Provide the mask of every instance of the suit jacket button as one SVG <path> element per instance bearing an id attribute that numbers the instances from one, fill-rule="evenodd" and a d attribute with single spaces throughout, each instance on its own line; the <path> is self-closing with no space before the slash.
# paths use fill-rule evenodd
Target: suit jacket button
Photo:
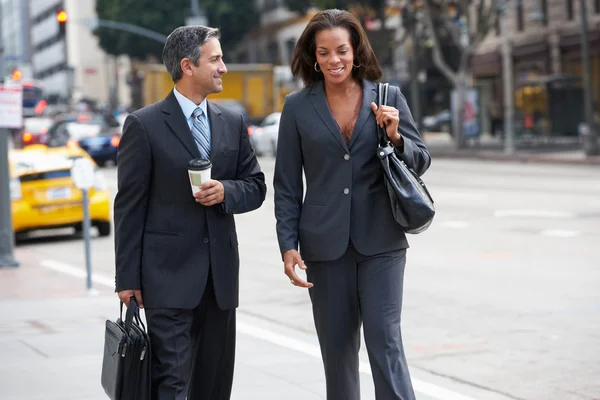
<path id="1" fill-rule="evenodd" d="M 344 192 L 345 195 L 348 195 L 350 191 L 348 188 L 345 188 L 343 192 Z"/>
<path id="2" fill-rule="evenodd" d="M 207 244 L 209 243 L 209 239 L 208 237 L 204 237 L 203 239 L 203 243 Z"/>
<path id="3" fill-rule="evenodd" d="M 350 155 L 349 154 L 345 154 L 344 157 L 345 160 L 349 160 L 350 159 Z"/>

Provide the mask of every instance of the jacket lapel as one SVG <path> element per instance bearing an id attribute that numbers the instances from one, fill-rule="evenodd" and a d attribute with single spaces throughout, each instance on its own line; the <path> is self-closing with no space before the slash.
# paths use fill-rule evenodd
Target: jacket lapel
<path id="1" fill-rule="evenodd" d="M 194 140 L 188 124 L 173 91 L 168 95 L 163 102 L 162 110 L 165 115 L 165 120 L 170 129 L 181 142 L 187 150 L 194 158 L 200 158 L 200 153 Z"/>
<path id="2" fill-rule="evenodd" d="M 223 147 L 223 141 L 225 133 L 225 122 L 221 112 L 211 101 L 207 101 L 207 112 L 209 121 L 209 125 L 211 140 L 211 144 L 210 157 L 212 162 L 219 161 L 219 155 Z"/>
<path id="3" fill-rule="evenodd" d="M 350 142 L 348 147 L 352 147 L 353 144 L 357 139 L 369 117 L 374 114 L 371 108 L 371 103 L 376 101 L 377 92 L 377 88 L 376 84 L 367 80 L 363 80 L 363 92 L 362 103 L 358 118 L 355 124 Z"/>
<path id="4" fill-rule="evenodd" d="M 347 149 L 346 144 L 329 108 L 325 95 L 323 81 L 319 81 L 313 85 L 310 94 L 310 100 L 319 116 L 335 139 L 346 151 Z"/>

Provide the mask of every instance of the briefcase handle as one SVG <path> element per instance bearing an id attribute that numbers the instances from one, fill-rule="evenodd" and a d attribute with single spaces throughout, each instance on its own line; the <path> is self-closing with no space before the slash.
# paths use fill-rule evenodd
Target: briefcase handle
<path id="1" fill-rule="evenodd" d="M 140 316 L 140 309 L 133 295 L 130 299 L 129 305 L 127 307 L 124 324 L 126 332 L 129 332 L 132 324 L 134 321 L 141 326 L 144 331 L 146 331 L 145 325 L 143 323 Z M 123 315 L 123 306 L 124 304 L 121 300 L 120 305 L 120 317 L 122 321 Z"/>

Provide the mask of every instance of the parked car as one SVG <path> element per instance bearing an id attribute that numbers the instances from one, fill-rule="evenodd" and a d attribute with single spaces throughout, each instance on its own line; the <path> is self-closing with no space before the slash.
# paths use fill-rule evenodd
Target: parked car
<path id="1" fill-rule="evenodd" d="M 33 145 L 23 149 L 9 151 L 10 192 L 13 229 L 14 233 L 23 233 L 31 231 L 67 227 L 73 227 L 77 231 L 82 230 L 83 215 L 82 204 L 82 192 L 75 185 L 71 176 L 71 169 L 74 159 L 82 157 L 90 159 L 89 154 L 77 147 L 64 147 L 50 148 L 44 145 Z M 110 195 L 102 172 L 96 168 L 94 184 L 89 191 L 89 212 L 92 226 L 96 227 L 100 236 L 108 236 L 111 232 Z"/>
<path id="2" fill-rule="evenodd" d="M 452 118 L 450 110 L 445 110 L 433 115 L 423 117 L 422 122 L 422 126 L 424 131 L 435 132 L 451 132 L 451 128 Z"/>
<path id="3" fill-rule="evenodd" d="M 252 145 L 257 155 L 262 156 L 270 154 L 276 157 L 278 133 L 281 113 L 277 112 L 268 115 L 259 125 L 258 127 L 251 132 L 250 139 Z"/>
<path id="4" fill-rule="evenodd" d="M 53 118 L 43 117 L 32 117 L 23 119 L 23 128 L 20 132 L 19 140 L 16 141 L 16 147 L 22 148 L 29 145 L 38 144 L 45 144 L 48 138 L 47 134 L 48 130 L 54 122 Z"/>
<path id="5" fill-rule="evenodd" d="M 48 130 L 48 145 L 52 147 L 63 146 L 72 146 L 77 145 L 87 152 L 96 163 L 100 166 L 104 166 L 106 162 L 110 161 L 116 164 L 117 160 L 117 153 L 122 131 L 122 124 L 115 120 L 100 114 L 92 113 L 78 113 L 61 116 L 55 124 Z"/>

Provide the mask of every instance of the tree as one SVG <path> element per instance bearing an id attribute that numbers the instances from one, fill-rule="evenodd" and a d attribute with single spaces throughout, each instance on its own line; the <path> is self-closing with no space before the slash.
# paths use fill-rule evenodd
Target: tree
<path id="1" fill-rule="evenodd" d="M 320 9 L 331 9 L 335 8 L 339 9 L 352 10 L 359 14 L 363 14 L 367 11 L 375 11 L 381 17 L 383 14 L 386 1 L 384 0 L 285 0 L 286 7 L 292 11 L 296 11 L 303 14 L 311 7 L 316 7 Z"/>
<path id="2" fill-rule="evenodd" d="M 492 27 L 495 26 L 498 15 L 497 0 L 486 1 L 482 0 L 421 0 L 424 7 L 423 18 L 430 38 L 433 42 L 432 52 L 433 60 L 437 68 L 451 83 L 457 92 L 458 106 L 452 117 L 455 142 L 456 148 L 462 148 L 465 144 L 463 128 L 465 107 L 466 93 L 472 82 L 471 58 Z M 460 55 L 457 69 L 453 69 L 449 64 L 448 59 L 444 57 L 441 42 L 443 33 L 451 38 L 453 45 L 457 48 Z"/>
<path id="3" fill-rule="evenodd" d="M 186 17 L 190 15 L 190 0 L 171 0 L 167 2 L 158 2 L 154 0 L 96 0 L 96 11 L 99 19 L 121 22 L 143 27 L 162 34 L 167 35 L 176 28 L 185 24 Z M 225 53 L 237 43 L 255 24 L 258 19 L 258 14 L 253 1 L 245 0 L 203 0 L 202 5 L 207 12 L 208 25 L 221 28 L 221 43 Z M 162 54 L 163 44 L 155 40 L 127 32 L 102 27 L 98 27 L 93 33 L 99 38 L 100 47 L 107 53 L 115 56 L 126 55 L 134 60 L 143 61 L 149 58 L 160 59 Z M 132 71 L 132 106 L 138 108 L 141 104 L 141 93 L 135 67 Z"/>

